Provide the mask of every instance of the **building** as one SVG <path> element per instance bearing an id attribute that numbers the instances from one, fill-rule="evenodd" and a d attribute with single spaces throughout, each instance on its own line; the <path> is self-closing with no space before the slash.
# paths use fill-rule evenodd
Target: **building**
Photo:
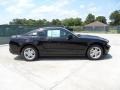
<path id="1" fill-rule="evenodd" d="M 108 31 L 108 25 L 100 22 L 98 21 L 96 21 L 89 24 L 84 26 L 84 30 L 91 31 Z"/>

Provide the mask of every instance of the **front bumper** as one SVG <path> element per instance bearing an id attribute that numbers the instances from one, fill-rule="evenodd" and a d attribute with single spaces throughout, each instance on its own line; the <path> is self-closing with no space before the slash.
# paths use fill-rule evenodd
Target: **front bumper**
<path id="1" fill-rule="evenodd" d="M 107 55 L 109 51 L 111 46 L 107 44 L 104 48 L 105 50 L 104 54 L 106 55 L 106 53 Z"/>

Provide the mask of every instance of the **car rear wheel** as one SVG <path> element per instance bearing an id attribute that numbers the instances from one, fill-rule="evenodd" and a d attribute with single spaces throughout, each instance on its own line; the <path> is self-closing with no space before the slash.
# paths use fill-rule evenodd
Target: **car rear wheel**
<path id="1" fill-rule="evenodd" d="M 87 53 L 87 57 L 92 60 L 98 60 L 102 58 L 103 56 L 103 48 L 101 46 L 97 45 L 93 45 L 88 49 Z"/>
<path id="2" fill-rule="evenodd" d="M 32 46 L 28 46 L 24 48 L 23 47 L 22 54 L 21 52 L 22 57 L 28 61 L 32 61 L 38 58 L 38 54 L 37 50 L 33 47 Z"/>

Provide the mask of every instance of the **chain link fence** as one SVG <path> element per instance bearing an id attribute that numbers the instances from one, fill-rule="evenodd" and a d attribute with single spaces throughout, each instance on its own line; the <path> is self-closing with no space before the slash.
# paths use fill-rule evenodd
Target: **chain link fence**
<path id="1" fill-rule="evenodd" d="M 23 34 L 35 29 L 39 28 L 40 27 L 31 26 L 23 25 L 25 26 L 17 25 L 0 25 L 0 45 L 3 44 L 7 44 L 9 41 L 10 36 L 14 35 Z"/>
<path id="2" fill-rule="evenodd" d="M 29 26 L 23 25 L 25 26 L 15 25 L 0 25 L 0 36 L 5 37 L 13 35 L 22 34 L 30 31 L 36 29 L 40 27 L 31 26 Z"/>
<path id="3" fill-rule="evenodd" d="M 41 27 L 32 26 L 22 25 L 23 26 L 19 25 L 0 25 L 0 44 L 5 44 L 9 42 L 9 37 L 13 35 L 23 34 L 30 31 Z M 116 33 L 120 33 L 120 26 L 110 26 L 109 25 L 108 30 L 98 30 L 96 27 L 95 30 L 85 30 L 84 26 L 72 26 L 69 28 L 72 28 L 74 32 L 89 33 L 112 33 L 110 34 Z"/>
<path id="4" fill-rule="evenodd" d="M 74 26 L 70 27 L 74 29 L 72 30 L 76 32 L 89 33 L 105 33 L 118 34 L 120 33 L 120 26 L 109 26 L 105 28 L 103 27 L 94 27 L 96 28 L 91 27 L 87 27 L 87 28 L 83 26 Z"/>

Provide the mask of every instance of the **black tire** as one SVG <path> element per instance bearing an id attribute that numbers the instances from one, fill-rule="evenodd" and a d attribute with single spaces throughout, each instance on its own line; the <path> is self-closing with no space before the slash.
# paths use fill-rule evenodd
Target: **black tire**
<path id="1" fill-rule="evenodd" d="M 22 49 L 21 56 L 27 61 L 33 61 L 37 59 L 38 57 L 38 53 L 37 49 L 32 46 L 26 46 Z M 33 50 L 34 52 L 34 56 L 35 54 L 34 58 L 30 59 L 26 58 L 25 54 L 24 53 L 27 48 L 28 50 L 28 48 Z"/>
<path id="2" fill-rule="evenodd" d="M 89 47 L 87 51 L 87 55 L 88 59 L 93 60 L 99 60 L 103 58 L 103 48 L 99 45 L 93 45 Z M 91 51 L 91 49 L 95 48 L 95 47 L 100 49 L 101 50 L 101 54 L 97 57 L 95 59 L 95 56 L 94 58 L 90 55 Z M 95 55 L 93 54 L 94 57 Z"/>

